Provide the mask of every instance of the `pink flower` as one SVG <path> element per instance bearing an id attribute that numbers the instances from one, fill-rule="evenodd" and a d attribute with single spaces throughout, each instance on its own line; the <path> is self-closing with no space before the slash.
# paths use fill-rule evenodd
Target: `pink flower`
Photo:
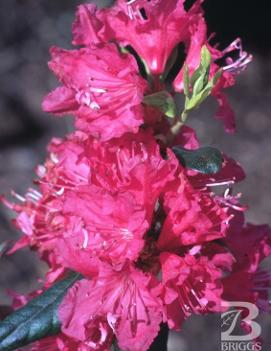
<path id="1" fill-rule="evenodd" d="M 63 232 L 61 240 L 58 240 L 56 244 L 58 248 L 60 256 L 63 255 L 62 250 L 69 249 L 67 259 L 69 262 L 72 252 L 75 256 L 82 256 L 75 253 L 82 251 L 85 258 L 85 263 L 90 262 L 90 257 L 100 257 L 113 263 L 117 263 L 127 258 L 134 261 L 143 247 L 144 243 L 143 237 L 150 224 L 146 221 L 146 213 L 143 207 L 136 204 L 135 198 L 129 192 L 112 196 L 105 191 L 98 190 L 93 186 L 89 186 L 73 192 L 67 191 L 65 197 L 63 204 L 63 216 L 72 222 L 70 227 L 67 222 L 63 224 Z M 85 269 L 84 263 L 80 270 Z"/>
<path id="2" fill-rule="evenodd" d="M 140 125 L 144 123 L 143 110 L 141 104 L 146 86 L 146 82 L 139 76 L 136 62 L 131 55 L 121 55 L 113 44 L 109 44 L 105 47 L 102 46 L 70 51 L 57 48 L 51 48 L 52 59 L 49 63 L 49 67 L 56 75 L 63 85 L 52 92 L 43 100 L 43 111 L 50 112 L 58 115 L 67 114 L 71 114 L 76 116 L 76 127 L 87 132 L 91 135 L 104 141 L 114 137 L 118 137 L 127 132 L 137 133 Z"/>
<path id="3" fill-rule="evenodd" d="M 60 333 L 56 336 L 53 336 L 44 338 L 38 341 L 31 344 L 30 348 L 22 349 L 21 351 L 54 351 L 79 351 L 77 350 L 84 351 L 92 351 L 94 350 L 90 348 L 86 346 L 86 347 L 80 343 L 76 342 L 71 338 L 66 337 L 64 334 Z M 104 351 L 108 350 L 105 349 Z"/>
<path id="4" fill-rule="evenodd" d="M 229 230 L 227 235 L 225 241 L 228 247 L 236 258 L 236 262 L 233 269 L 247 268 L 246 269 L 251 272 L 255 272 L 258 268 L 262 260 L 267 257 L 271 254 L 271 228 L 267 225 L 262 225 L 244 224 L 244 214 L 235 211 L 233 220 L 231 222 Z"/>
<path id="5" fill-rule="evenodd" d="M 220 301 L 221 303 L 222 287 L 221 280 L 222 274 L 221 270 L 215 266 L 213 262 L 206 257 L 202 256 L 197 258 L 193 255 L 187 254 L 183 257 L 178 256 L 170 253 L 165 252 L 160 255 L 162 270 L 163 296 L 163 300 L 165 307 L 164 314 L 164 319 L 168 324 L 170 328 L 176 330 L 180 329 L 182 322 L 192 314 L 205 314 L 207 313 L 221 311 Z"/>
<path id="6" fill-rule="evenodd" d="M 240 213 L 235 213 L 235 216 L 231 222 L 229 233 L 225 240 L 226 243 L 235 258 L 232 273 L 223 279 L 223 283 L 224 289 L 223 298 L 229 301 L 247 301 L 256 304 L 263 312 L 271 313 L 271 302 L 269 297 L 271 286 L 271 272 L 260 267 L 263 260 L 271 254 L 271 230 L 269 226 L 265 225 L 256 225 L 248 224 L 244 227 L 244 216 Z M 242 285 L 242 289 L 238 288 Z"/>
<path id="7" fill-rule="evenodd" d="M 38 168 L 39 183 L 39 191 L 31 188 L 24 198 L 17 196 L 23 203 L 17 205 L 9 204 L 10 207 L 19 213 L 16 221 L 17 225 L 26 235 L 21 243 L 16 245 L 14 250 L 23 245 L 28 245 L 37 249 L 41 255 L 54 269 L 59 270 L 60 266 L 76 270 L 87 276 L 97 275 L 96 263 L 92 260 L 97 257 L 116 265 L 128 259 L 135 262 L 144 246 L 145 234 L 150 227 L 158 199 L 166 184 L 174 179 L 178 164 L 173 154 L 169 153 L 169 159 L 165 160 L 161 157 L 159 147 L 155 140 L 149 132 L 141 132 L 132 139 L 129 135 L 106 144 L 89 137 L 84 133 L 78 131 L 65 140 L 54 139 L 49 146 L 50 156 L 45 165 Z"/>
<path id="8" fill-rule="evenodd" d="M 18 349 L 21 351 L 109 351 L 113 340 L 113 333 L 110 326 L 106 320 L 99 319 L 92 323 L 90 322 L 86 327 L 85 334 L 86 332 L 86 337 L 84 341 L 78 340 L 68 336 L 61 332 L 60 332 L 55 336 L 46 337 L 31 344 L 30 347 L 22 348 Z M 43 290 L 38 290 L 26 295 L 19 295 L 15 293 L 10 293 L 10 297 L 12 298 L 12 306 L 15 310 L 20 308 L 26 304 L 35 297 L 42 294 Z"/>
<path id="9" fill-rule="evenodd" d="M 173 145 L 178 145 L 186 149 L 191 150 L 198 149 L 200 146 L 200 144 L 197 136 L 195 131 L 190 127 L 186 126 L 188 125 L 183 125 L 180 130 L 180 131 L 176 137 L 173 142 Z"/>
<path id="10" fill-rule="evenodd" d="M 163 206 L 166 214 L 166 218 L 163 225 L 158 241 L 159 248 L 165 250 L 177 250 L 181 246 L 198 244 L 224 237 L 227 229 L 229 216 L 227 213 L 227 209 L 219 205 L 208 191 L 202 191 L 194 189 L 188 181 L 184 174 L 180 173 L 179 179 L 168 185 L 163 198 Z"/>
<path id="11" fill-rule="evenodd" d="M 76 19 L 73 25 L 73 39 L 72 43 L 75 45 L 81 45 L 90 46 L 100 44 L 104 42 L 106 37 L 104 20 L 103 11 L 97 9 L 94 4 L 83 4 L 78 7 L 76 14 Z"/>
<path id="12" fill-rule="evenodd" d="M 187 41 L 189 35 L 187 28 L 190 19 L 198 10 L 199 0 L 190 11 L 186 12 L 183 5 L 184 0 L 171 0 L 166 2 L 159 0 L 152 1 L 142 0 L 128 1 L 122 0 L 118 0 L 115 6 L 109 9 L 97 10 L 93 20 L 93 9 L 92 7 L 86 17 L 86 8 L 80 7 L 79 13 L 84 15 L 77 15 L 77 19 L 74 26 L 75 38 L 75 44 L 89 45 L 92 40 L 96 41 L 97 35 L 100 40 L 114 40 L 122 46 L 130 45 L 146 63 L 150 71 L 155 74 L 159 74 L 163 73 L 165 66 L 170 55 L 179 42 Z M 97 19 L 103 18 L 103 27 L 97 25 Z M 76 38 L 80 32 L 80 41 Z M 86 27 L 86 23 L 92 24 Z M 93 34 L 93 28 L 95 28 L 95 34 Z"/>
<path id="13" fill-rule="evenodd" d="M 82 280 L 77 283 L 71 288 L 61 304 L 59 312 L 59 316 L 62 323 L 62 332 L 66 335 L 80 341 L 85 342 L 87 337 L 86 328 L 90 325 L 95 328 L 99 320 L 106 320 L 117 338 L 120 348 L 125 351 L 146 351 L 159 331 L 159 326 L 162 319 L 162 308 L 161 301 L 158 296 L 160 292 L 160 286 L 157 280 L 153 277 L 136 269 L 131 265 L 127 264 L 122 268 L 114 270 L 111 266 L 101 263 L 99 267 L 99 277 L 89 280 Z"/>

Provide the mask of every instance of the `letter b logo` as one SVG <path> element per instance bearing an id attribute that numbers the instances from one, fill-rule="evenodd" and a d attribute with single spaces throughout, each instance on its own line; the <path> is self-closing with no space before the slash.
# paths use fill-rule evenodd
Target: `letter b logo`
<path id="1" fill-rule="evenodd" d="M 225 312 L 221 315 L 223 329 L 228 328 L 221 332 L 221 341 L 250 341 L 255 339 L 260 336 L 261 332 L 261 327 L 258 323 L 254 321 L 257 317 L 259 313 L 257 306 L 253 304 L 248 302 L 232 301 L 222 301 L 222 307 L 228 308 L 232 307 L 236 307 L 236 309 Z M 235 327 L 242 312 L 244 308 L 249 312 L 247 316 L 241 320 L 250 326 L 250 330 L 249 334 L 243 335 L 237 335 L 233 334 Z"/>

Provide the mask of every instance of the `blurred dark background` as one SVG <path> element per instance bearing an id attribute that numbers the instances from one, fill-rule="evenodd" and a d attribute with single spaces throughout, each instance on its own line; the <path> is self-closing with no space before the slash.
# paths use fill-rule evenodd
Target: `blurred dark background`
<path id="1" fill-rule="evenodd" d="M 35 166 L 44 160 L 46 152 L 46 145 L 52 136 L 62 136 L 71 128 L 68 119 L 57 119 L 42 113 L 40 106 L 42 97 L 57 84 L 55 79 L 46 66 L 49 58 L 48 50 L 51 45 L 55 45 L 70 48 L 71 28 L 76 6 L 83 1 L 73 0 L 0 0 L 0 187 L 0 193 L 8 194 L 11 188 L 22 195 L 31 184 Z M 242 37 L 245 49 L 254 55 L 254 61 L 244 73 L 239 77 L 237 85 L 229 91 L 229 98 L 236 113 L 238 129 L 236 135 L 226 135 L 221 125 L 211 117 L 215 111 L 216 103 L 211 100 L 189 119 L 189 124 L 196 128 L 203 144 L 215 145 L 240 162 L 247 171 L 247 180 L 237 187 L 237 191 L 243 191 L 243 201 L 251 206 L 247 214 L 248 220 L 258 223 L 270 223 L 270 200 L 271 192 L 270 181 L 271 163 L 270 159 L 271 151 L 270 139 L 271 135 L 271 38 L 270 20 L 271 14 L 267 1 L 223 0 L 206 0 L 204 5 L 210 32 L 217 32 L 216 38 L 221 44 L 221 48 L 225 47 L 237 37 Z M 2 257 L 0 261 L 0 304 L 9 302 L 5 290 L 11 289 L 24 294 L 37 287 L 37 279 L 43 275 L 45 267 L 39 263 L 35 255 L 27 250 L 23 250 L 10 257 Z M 171 336 L 169 351 L 193 351 L 199 348 L 204 351 L 220 350 L 220 323 L 219 316 L 206 318 L 198 317 L 190 320 L 185 324 L 183 334 Z M 5 207 L 0 208 L 0 242 L 9 239 L 14 239 L 19 236 L 10 223 L 11 214 Z M 264 332 L 267 336 L 270 325 L 270 319 L 266 316 L 263 320 Z M 97 4 L 102 7 L 111 1 L 97 0 Z M 186 6 L 190 5 L 193 1 L 186 1 Z"/>

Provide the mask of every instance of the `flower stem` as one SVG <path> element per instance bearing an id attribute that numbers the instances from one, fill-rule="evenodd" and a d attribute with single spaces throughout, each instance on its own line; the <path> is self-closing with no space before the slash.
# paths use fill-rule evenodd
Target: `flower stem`
<path id="1" fill-rule="evenodd" d="M 178 120 L 171 128 L 171 133 L 175 138 L 176 134 L 177 136 L 179 132 L 184 123 L 183 122 L 183 121 Z"/>

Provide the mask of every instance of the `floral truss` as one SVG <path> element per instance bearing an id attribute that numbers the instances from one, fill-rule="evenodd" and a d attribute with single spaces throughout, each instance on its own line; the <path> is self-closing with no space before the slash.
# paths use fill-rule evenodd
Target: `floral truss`
<path id="1" fill-rule="evenodd" d="M 26 344 L 29 350 L 63 351 L 74 350 L 85 351 L 119 349 L 125 351 L 144 351 L 149 350 L 162 325 L 174 330 L 180 330 L 184 321 L 191 315 L 226 311 L 222 301 L 246 301 L 257 305 L 261 311 L 270 312 L 268 290 L 271 284 L 271 273 L 260 268 L 261 261 L 271 254 L 271 232 L 268 226 L 244 224 L 245 205 L 240 204 L 240 196 L 234 192 L 233 185 L 244 179 L 245 175 L 240 165 L 231 158 L 212 147 L 201 147 L 194 130 L 185 124 L 191 111 L 196 109 L 211 95 L 218 101 L 217 119 L 221 120 L 227 133 L 235 130 L 234 115 L 224 91 L 234 84 L 236 76 L 245 69 L 252 57 L 243 50 L 239 38 L 222 51 L 213 43 L 214 37 L 208 37 L 201 0 L 196 0 L 188 10 L 184 5 L 184 0 L 118 0 L 112 8 L 97 9 L 93 4 L 85 4 L 78 7 L 73 29 L 73 51 L 52 47 L 49 66 L 61 84 L 43 100 L 43 110 L 58 116 L 69 114 L 75 117 L 75 131 L 62 139 L 54 138 L 48 146 L 48 157 L 44 164 L 37 167 L 35 187 L 28 190 L 25 196 L 13 194 L 17 201 L 2 197 L 2 201 L 17 213 L 15 224 L 25 234 L 8 252 L 9 254 L 28 245 L 49 267 L 41 289 L 26 296 L 16 296 L 12 304 L 15 311 L 0 323 L 0 351 L 23 349 Z M 178 54 L 179 44 L 184 45 L 186 57 L 183 61 Z"/>

